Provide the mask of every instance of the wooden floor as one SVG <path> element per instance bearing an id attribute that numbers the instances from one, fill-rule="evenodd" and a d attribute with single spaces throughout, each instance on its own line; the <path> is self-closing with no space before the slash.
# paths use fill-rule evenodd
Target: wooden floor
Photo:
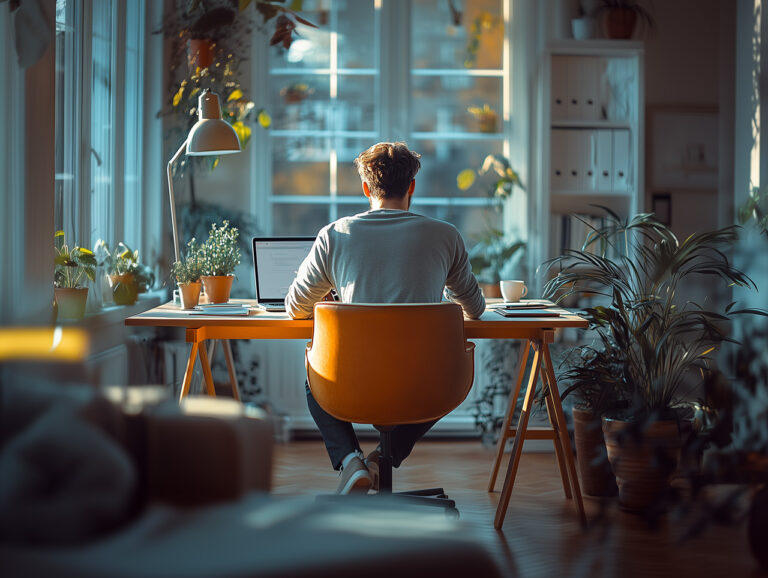
<path id="1" fill-rule="evenodd" d="M 504 525 L 499 533 L 492 528 L 503 477 L 492 494 L 486 491 L 493 454 L 477 441 L 423 440 L 394 476 L 394 491 L 440 486 L 457 502 L 467 534 L 480 538 L 510 576 L 532 577 L 537 576 L 632 577 L 636 576 L 721 577 L 762 576 L 749 551 L 744 527 L 711 525 L 696 539 L 679 540 L 691 522 L 668 513 L 657 530 L 651 530 L 641 517 L 618 510 L 614 499 L 602 500 L 584 497 L 591 526 L 586 531 L 580 527 L 573 502 L 565 500 L 554 454 L 524 453 Z M 276 445 L 273 493 L 283 495 L 301 495 L 333 492 L 338 484 L 338 474 L 332 470 L 322 442 L 313 440 Z M 376 443 L 363 443 L 363 451 L 369 451 Z"/>

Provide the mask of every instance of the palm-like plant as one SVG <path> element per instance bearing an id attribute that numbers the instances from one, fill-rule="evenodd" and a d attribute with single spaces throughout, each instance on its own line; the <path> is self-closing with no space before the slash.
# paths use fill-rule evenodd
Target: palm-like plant
<path id="1" fill-rule="evenodd" d="M 581 250 L 571 250 L 545 264 L 550 268 L 559 267 L 558 274 L 545 285 L 545 295 L 561 299 L 567 295 L 588 293 L 604 295 L 611 303 L 587 309 L 586 314 L 600 337 L 601 346 L 590 351 L 570 371 L 574 389 L 586 391 L 589 383 L 603 394 L 608 390 L 614 392 L 614 399 L 625 398 L 630 404 L 632 414 L 674 417 L 674 410 L 701 381 L 693 378 L 706 372 L 711 353 L 724 341 L 733 341 L 728 335 L 730 316 L 751 310 L 734 311 L 732 302 L 721 311 L 710 310 L 698 303 L 679 300 L 677 291 L 682 281 L 693 276 L 718 280 L 727 285 L 756 288 L 749 277 L 731 265 L 723 249 L 736 242 L 738 226 L 730 226 L 714 231 L 694 234 L 680 242 L 670 229 L 647 213 L 623 220 L 606 208 L 609 223 L 601 229 L 593 228 Z M 594 242 L 601 248 L 596 254 L 585 249 Z M 620 255 L 614 258 L 607 257 L 608 252 Z"/>

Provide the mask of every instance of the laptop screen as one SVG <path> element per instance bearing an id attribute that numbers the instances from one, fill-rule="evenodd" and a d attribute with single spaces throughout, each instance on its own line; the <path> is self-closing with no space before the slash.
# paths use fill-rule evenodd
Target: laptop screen
<path id="1" fill-rule="evenodd" d="M 300 265 L 309 253 L 315 241 L 315 237 L 254 237 L 253 242 L 253 251 L 257 301 L 264 302 L 283 301 L 291 284 L 295 278 Z"/>

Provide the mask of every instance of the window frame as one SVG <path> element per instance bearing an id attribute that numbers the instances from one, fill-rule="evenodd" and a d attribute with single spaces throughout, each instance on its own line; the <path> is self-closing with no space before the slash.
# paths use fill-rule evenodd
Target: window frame
<path id="1" fill-rule="evenodd" d="M 387 50 L 381 51 L 377 45 L 376 57 L 379 71 L 376 95 L 377 116 L 374 124 L 379 134 L 371 134 L 371 145 L 375 139 L 416 141 L 425 139 L 445 141 L 455 140 L 480 142 L 486 140 L 501 143 L 502 154 L 509 158 L 513 141 L 517 147 L 522 135 L 527 136 L 527 130 L 519 131 L 519 126 L 514 127 L 521 134 L 513 135 L 513 75 L 518 76 L 512 68 L 513 58 L 512 27 L 519 28 L 512 18 L 515 6 L 519 4 L 519 0 L 501 0 L 504 37 L 501 70 L 493 69 L 413 69 L 411 62 L 411 34 L 397 42 L 386 42 Z M 430 75 L 458 75 L 474 77 L 499 77 L 502 82 L 501 130 L 496 133 L 438 133 L 411 131 L 410 104 L 412 98 L 411 77 Z M 361 189 L 360 195 L 337 195 L 333 189 L 326 195 L 275 195 L 273 191 L 272 156 L 272 135 L 285 136 L 289 131 L 256 131 L 251 154 L 251 209 L 261 229 L 273 235 L 273 206 L 279 204 L 314 204 L 331 205 L 329 222 L 334 220 L 339 204 L 365 204 Z M 269 103 L 272 78 L 289 73 L 309 75 L 306 69 L 280 69 L 276 76 L 269 67 L 269 50 L 266 35 L 256 34 L 253 44 L 251 76 L 255 79 L 254 98 L 257 102 Z M 402 30 L 411 30 L 411 2 L 400 1 L 386 2 L 375 0 L 378 45 Z M 528 210 L 527 203 L 518 194 L 504 203 L 502 218 L 504 230 L 519 236 L 527 233 Z M 483 196 L 422 196 L 417 194 L 414 198 L 414 211 L 431 206 L 488 207 L 489 199 Z M 527 174 L 527 153 L 516 155 L 513 164 L 524 179 Z M 367 132 L 345 133 L 331 129 L 322 132 L 330 138 L 338 136 L 365 138 Z M 515 100 L 526 101 L 519 93 L 515 90 Z M 521 167 L 516 161 L 523 161 L 526 165 Z M 298 135 L 306 131 L 294 131 Z M 328 25 L 333 25 L 333 16 Z"/>

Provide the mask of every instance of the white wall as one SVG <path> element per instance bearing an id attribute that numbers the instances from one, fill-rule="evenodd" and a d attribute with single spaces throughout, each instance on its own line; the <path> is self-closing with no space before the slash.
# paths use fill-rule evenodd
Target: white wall
<path id="1" fill-rule="evenodd" d="M 652 11 L 657 25 L 646 37 L 646 103 L 649 119 L 655 106 L 717 106 L 728 116 L 728 106 L 722 108 L 722 104 L 721 68 L 732 68 L 732 62 L 723 62 L 722 54 L 731 54 L 735 23 L 733 19 L 735 4 L 729 1 L 713 0 L 669 0 L 662 2 L 654 2 Z M 684 237 L 694 232 L 714 229 L 720 225 L 718 191 L 677 192 L 670 190 L 672 197 L 672 228 L 678 236 Z M 720 154 L 720 171 L 730 174 L 731 159 Z M 647 189 L 645 210 L 652 210 L 651 191 Z M 649 153 L 654 144 L 648 139 L 646 147 Z M 721 127 L 721 132 L 733 129 L 731 125 Z M 646 164 L 646 183 L 650 184 L 648 168 Z M 722 194 L 733 195 L 730 189 Z M 727 89 L 732 92 L 733 83 Z M 724 21 L 729 26 L 721 26 Z M 653 157 L 646 154 L 647 160 Z"/>

